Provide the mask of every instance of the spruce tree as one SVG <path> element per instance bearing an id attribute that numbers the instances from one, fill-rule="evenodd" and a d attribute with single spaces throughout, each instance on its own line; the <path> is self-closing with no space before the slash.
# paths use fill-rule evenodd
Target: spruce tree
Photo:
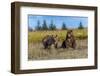
<path id="1" fill-rule="evenodd" d="M 65 23 L 63 21 L 62 26 L 62 30 L 66 30 L 67 28 Z"/>
<path id="2" fill-rule="evenodd" d="M 84 29 L 82 22 L 80 22 L 79 25 L 78 29 Z"/>
<path id="3" fill-rule="evenodd" d="M 49 27 L 49 30 L 56 30 L 56 24 L 55 26 L 52 19 Z"/>
<path id="4" fill-rule="evenodd" d="M 38 19 L 37 24 L 37 25 L 35 29 L 37 30 L 41 30 L 40 21 Z"/>
<path id="5" fill-rule="evenodd" d="M 48 30 L 48 26 L 47 25 L 46 20 L 44 20 L 42 26 L 42 30 Z"/>

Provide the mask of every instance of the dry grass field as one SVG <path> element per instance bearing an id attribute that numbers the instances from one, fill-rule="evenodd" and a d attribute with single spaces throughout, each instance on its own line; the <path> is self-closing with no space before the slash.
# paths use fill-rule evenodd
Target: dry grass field
<path id="1" fill-rule="evenodd" d="M 87 58 L 88 54 L 86 53 L 88 52 L 87 49 L 87 40 L 77 40 L 77 48 L 75 49 L 70 48 L 66 49 L 68 48 L 65 49 L 61 48 L 55 49 L 52 45 L 51 49 L 44 49 L 42 44 L 41 43 L 33 44 L 29 44 L 29 48 L 28 51 L 29 49 L 28 58 L 30 60 L 41 60 L 56 59 L 70 59 L 83 58 Z"/>
<path id="2" fill-rule="evenodd" d="M 66 35 L 66 31 L 41 31 L 29 32 L 28 39 L 29 42 L 28 47 L 28 59 L 31 60 L 43 60 L 58 59 L 72 59 L 87 58 L 88 56 L 88 48 L 87 43 L 88 45 L 87 41 L 88 43 L 87 38 L 87 30 L 85 29 L 81 30 L 74 30 L 74 34 L 76 38 L 76 42 L 77 46 L 76 49 L 69 48 L 63 49 L 63 48 L 59 48 L 55 49 L 52 45 L 50 49 L 44 49 L 41 41 L 44 36 L 49 34 L 53 34 L 54 36 L 56 33 L 61 40 L 60 39 L 59 44 L 58 46 L 60 47 L 63 39 L 64 39 Z"/>

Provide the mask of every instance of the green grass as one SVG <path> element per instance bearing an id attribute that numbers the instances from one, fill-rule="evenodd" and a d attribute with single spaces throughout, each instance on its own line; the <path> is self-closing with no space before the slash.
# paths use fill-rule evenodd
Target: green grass
<path id="1" fill-rule="evenodd" d="M 49 35 L 58 35 L 58 36 L 61 41 L 65 39 L 67 31 L 68 30 L 56 30 L 54 31 L 37 31 L 29 32 L 28 35 L 28 42 L 31 43 L 41 42 L 41 40 L 42 40 L 44 36 Z M 74 35 L 76 39 L 84 39 L 88 37 L 87 30 L 88 29 L 82 29 L 78 30 L 80 29 L 76 29 L 74 30 L 73 31 Z"/>

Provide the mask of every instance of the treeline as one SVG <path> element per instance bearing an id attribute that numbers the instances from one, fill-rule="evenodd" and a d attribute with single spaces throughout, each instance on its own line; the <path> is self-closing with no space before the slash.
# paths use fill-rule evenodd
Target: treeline
<path id="1" fill-rule="evenodd" d="M 56 26 L 54 23 L 52 19 L 50 24 L 47 24 L 46 20 L 44 20 L 42 24 L 41 24 L 39 20 L 37 22 L 37 27 L 36 25 L 35 30 L 57 30 L 57 26 L 56 28 L 57 24 Z M 67 28 L 66 24 L 63 22 L 62 25 L 62 30 L 66 30 Z"/>
<path id="2" fill-rule="evenodd" d="M 53 20 L 52 19 L 50 24 L 47 24 L 46 20 L 43 20 L 43 23 L 40 23 L 39 19 L 37 22 L 37 25 L 35 26 L 35 30 L 57 30 L 57 27 L 56 26 L 58 25 L 54 24 Z M 67 30 L 68 29 L 65 23 L 66 22 L 63 22 L 61 28 L 61 30 Z M 83 29 L 84 28 L 82 24 L 82 22 L 80 22 L 79 25 L 78 29 Z M 29 31 L 32 31 L 32 28 L 29 27 Z"/>

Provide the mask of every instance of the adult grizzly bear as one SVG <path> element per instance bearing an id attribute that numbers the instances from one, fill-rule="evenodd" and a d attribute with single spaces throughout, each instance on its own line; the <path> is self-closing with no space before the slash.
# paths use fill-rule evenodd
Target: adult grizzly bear
<path id="1" fill-rule="evenodd" d="M 50 45 L 54 45 L 55 48 L 57 48 L 58 44 L 57 37 L 59 36 L 55 35 L 57 36 L 52 35 L 49 35 L 45 36 L 42 40 L 43 45 L 46 50 L 48 48 L 52 46 Z"/>
<path id="2" fill-rule="evenodd" d="M 72 30 L 68 30 L 67 35 L 66 33 L 66 38 L 63 42 L 61 47 L 63 48 L 67 48 L 70 47 L 75 49 L 76 47 L 76 42 L 75 38 L 73 34 L 73 31 Z"/>

